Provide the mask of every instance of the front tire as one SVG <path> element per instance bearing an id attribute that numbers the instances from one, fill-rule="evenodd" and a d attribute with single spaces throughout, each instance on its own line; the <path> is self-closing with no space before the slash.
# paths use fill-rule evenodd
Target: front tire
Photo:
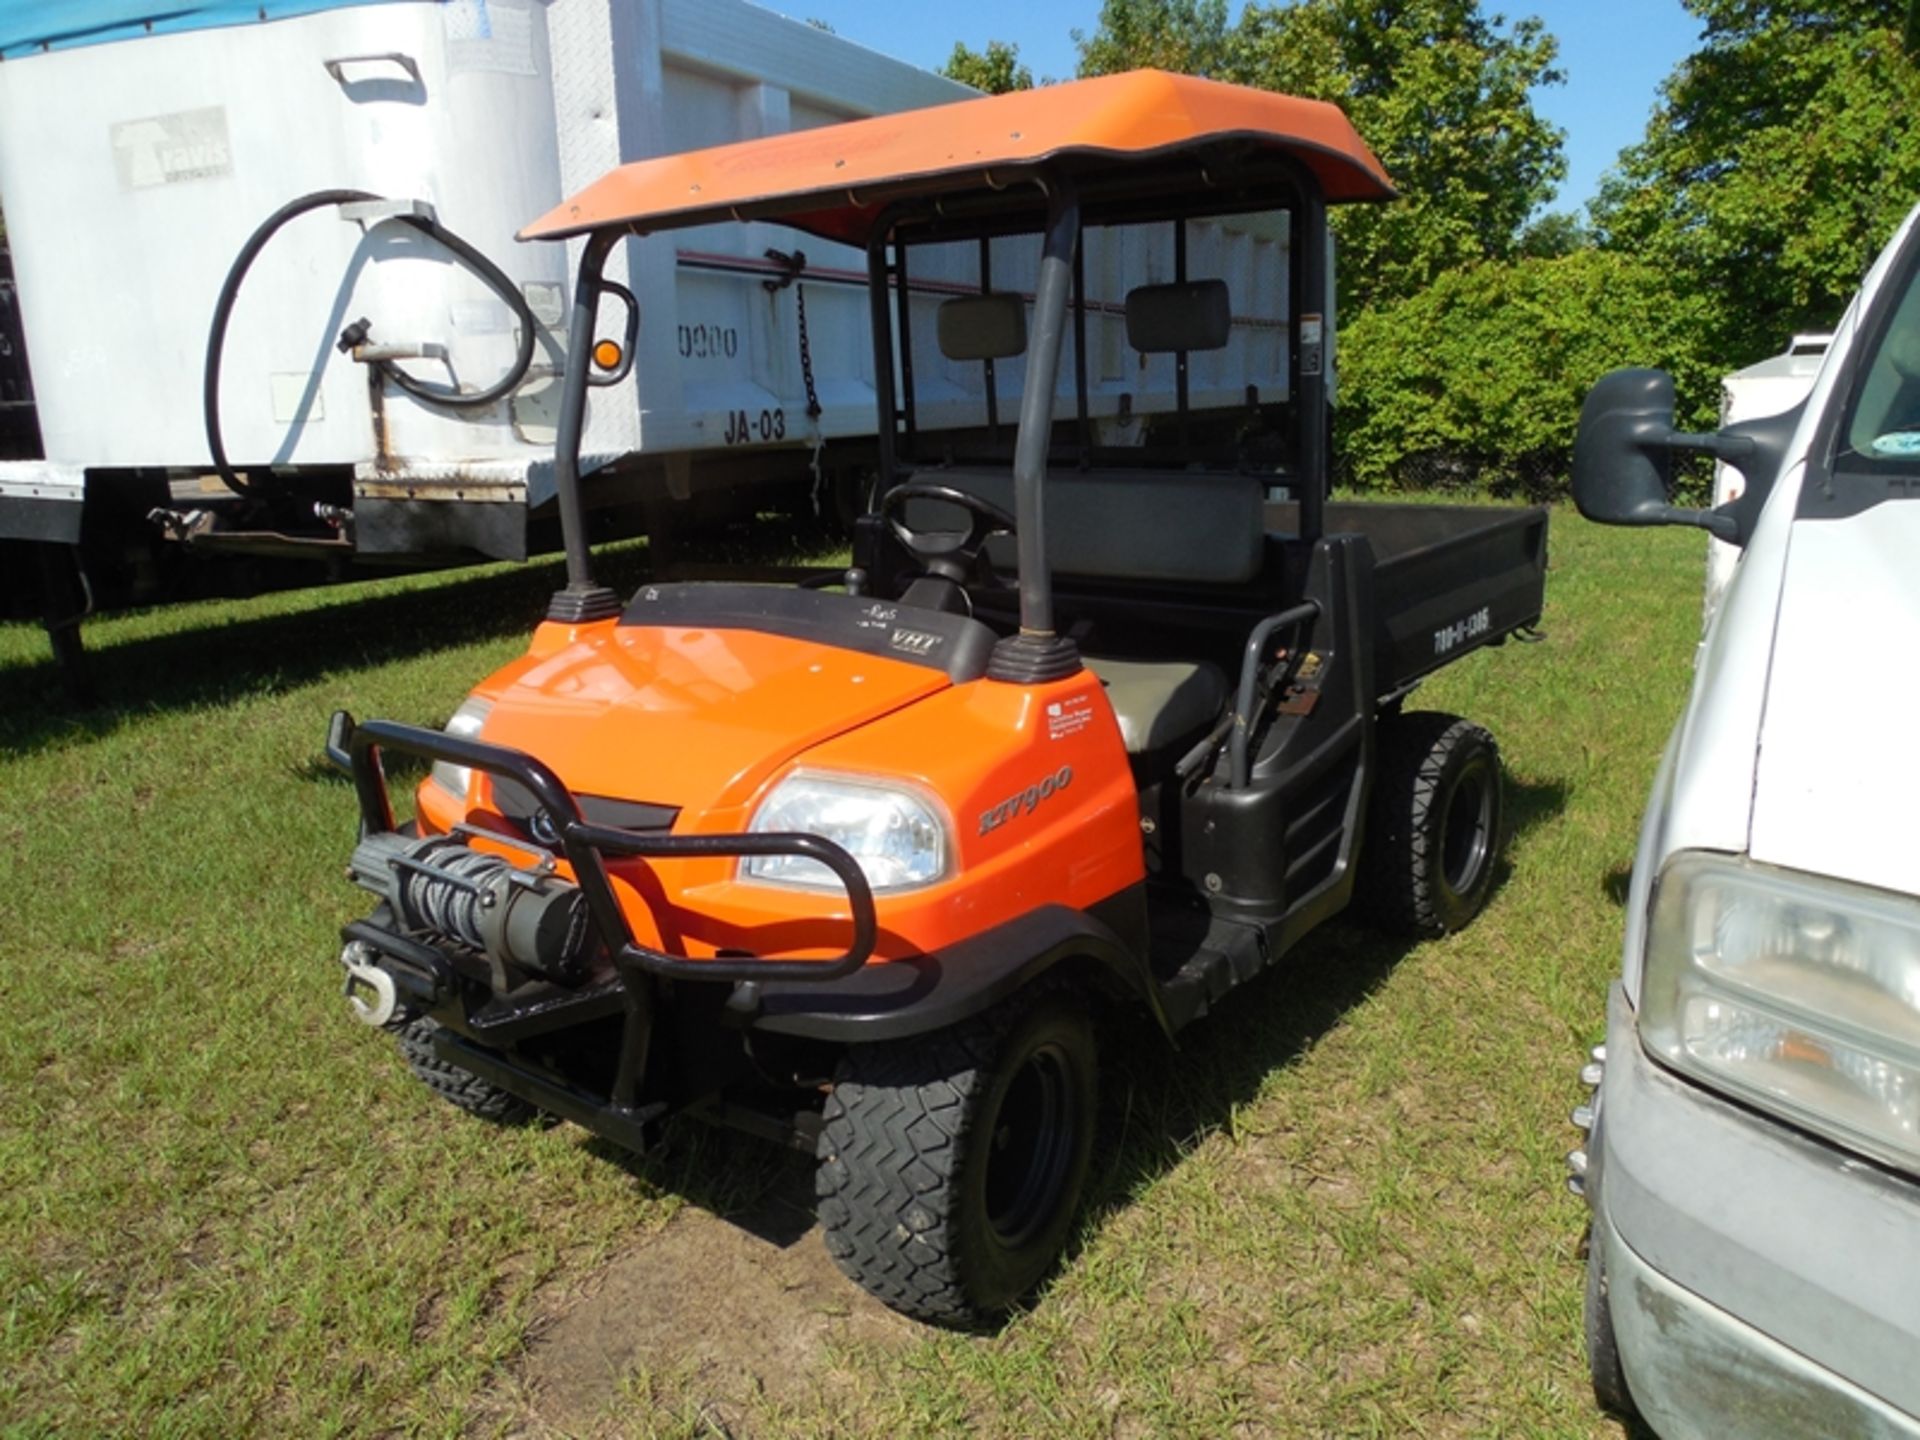
<path id="1" fill-rule="evenodd" d="M 1601 1238 L 1590 1225 L 1587 1240 L 1586 1272 L 1583 1314 L 1591 1386 L 1597 1403 L 1603 1411 L 1629 1421 L 1638 1421 L 1638 1411 L 1629 1389 L 1619 1352 L 1611 1314 L 1609 1284 Z"/>
<path id="2" fill-rule="evenodd" d="M 458 1108 L 496 1124 L 510 1126 L 528 1123 L 539 1114 L 531 1104 L 463 1068 L 439 1058 L 431 1039 L 440 1026 L 430 1018 L 418 1017 L 397 1028 L 394 1033 L 403 1057 L 416 1078 L 435 1094 Z"/>
<path id="3" fill-rule="evenodd" d="M 1056 1266 L 1065 1247 L 1089 1167 L 1096 1113 L 1096 1045 L 1083 999 L 1065 988 L 1012 998 L 993 1010 L 927 1036 L 851 1049 L 824 1112 L 816 1187 L 827 1250 L 843 1272 L 883 1303 L 918 1320 L 964 1329 L 991 1325 L 1035 1289 Z"/>
<path id="4" fill-rule="evenodd" d="M 1501 766 L 1494 738 L 1482 727 L 1444 712 L 1407 712 L 1379 722 L 1378 763 L 1361 863 L 1361 891 L 1372 921 L 1392 934 L 1433 938 L 1465 927 L 1483 908 L 1491 892 L 1501 836 L 1502 802 Z"/>

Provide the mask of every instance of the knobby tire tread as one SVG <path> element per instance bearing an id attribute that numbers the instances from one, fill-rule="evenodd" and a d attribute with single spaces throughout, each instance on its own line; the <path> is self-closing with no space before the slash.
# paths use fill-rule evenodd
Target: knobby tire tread
<path id="1" fill-rule="evenodd" d="M 981 1014 L 929 1035 L 849 1049 L 823 1115 L 815 1190 L 826 1249 L 843 1273 L 882 1302 L 915 1319 L 950 1328 L 977 1330 L 996 1324 L 1019 1298 L 1008 1287 L 1028 1287 L 1028 1280 L 1010 1281 L 1002 1267 L 1007 1257 L 970 1231 L 966 1166 L 976 1131 L 1010 1051 L 1029 1024 L 1047 1030 L 1050 1015 L 1086 1016 L 1086 996 L 1065 976 L 1044 979 Z M 1096 1110 L 1089 1071 L 1077 1172 L 1055 1214 L 1073 1214 L 1080 1193 Z M 1096 1065 L 1091 1024 L 1083 1032 L 1087 1065 Z"/>
<path id="2" fill-rule="evenodd" d="M 893 1309 L 935 1324 L 968 1325 L 978 1320 L 964 1291 L 950 1219 L 959 1166 L 975 1119 L 970 1099 L 988 1080 L 1011 1016 L 998 1010 L 909 1043 L 870 1047 L 850 1059 L 826 1106 L 815 1181 L 827 1251 L 844 1273 Z"/>
<path id="3" fill-rule="evenodd" d="M 1489 732 L 1462 717 L 1439 711 L 1403 712 L 1381 726 L 1372 827 L 1366 838 L 1367 853 L 1363 865 L 1363 886 L 1369 919 L 1380 927 L 1398 935 L 1429 938 L 1444 935 L 1450 928 L 1437 900 L 1436 889 L 1442 882 L 1444 834 L 1434 820 L 1448 761 L 1463 748 L 1482 743 L 1494 754 L 1498 784 L 1497 749 Z"/>
<path id="4" fill-rule="evenodd" d="M 395 1036 L 403 1057 L 415 1077 L 433 1093 L 464 1111 L 504 1127 L 526 1123 L 537 1113 L 532 1105 L 463 1068 L 440 1059 L 433 1047 L 432 1036 L 439 1027 L 433 1020 L 420 1016 L 395 1029 Z"/>

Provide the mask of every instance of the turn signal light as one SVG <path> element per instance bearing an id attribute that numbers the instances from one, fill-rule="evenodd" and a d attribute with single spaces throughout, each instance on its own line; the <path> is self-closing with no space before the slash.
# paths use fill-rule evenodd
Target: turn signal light
<path id="1" fill-rule="evenodd" d="M 604 339 L 596 343 L 592 352 L 594 363 L 603 370 L 610 372 L 619 368 L 623 358 L 622 348 L 616 341 Z"/>

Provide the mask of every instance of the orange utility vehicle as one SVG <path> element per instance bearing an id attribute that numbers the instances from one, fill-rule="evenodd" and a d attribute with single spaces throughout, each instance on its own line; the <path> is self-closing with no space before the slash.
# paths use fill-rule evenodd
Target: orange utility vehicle
<path id="1" fill-rule="evenodd" d="M 545 1111 L 641 1151 L 669 1115 L 691 1110 L 817 1151 L 820 1221 L 840 1268 L 888 1305 L 938 1323 L 987 1323 L 1033 1292 L 1065 1245 L 1093 1146 L 1097 1044 L 1116 1007 L 1136 1007 L 1170 1037 L 1363 893 L 1367 918 L 1423 935 L 1464 925 L 1488 897 L 1500 835 L 1500 767 L 1491 737 L 1465 720 L 1401 708 L 1423 674 L 1536 621 L 1543 601 L 1545 511 L 1328 503 L 1328 203 L 1391 199 L 1389 180 L 1335 107 L 1194 79 L 1141 71 L 625 165 L 529 228 L 526 238 L 586 237 L 576 282 L 556 462 L 569 577 L 524 655 L 481 683 L 444 732 L 336 714 L 328 749 L 355 779 L 362 825 L 350 872 L 380 903 L 345 932 L 349 996 L 364 1020 L 392 1029 L 417 1075 L 458 1106 L 501 1121 Z M 853 567 L 796 587 L 650 583 L 625 600 L 593 581 L 577 467 L 591 364 L 630 364 L 636 315 L 601 268 L 622 238 L 722 222 L 773 221 L 866 250 L 880 412 L 876 513 L 859 522 Z M 1290 255 L 1286 319 L 1256 340 L 1286 347 L 1285 388 L 1212 413 L 1185 404 L 1188 354 L 1239 341 L 1228 276 L 1185 274 L 1190 223 L 1259 213 Z M 916 429 L 908 256 L 958 244 L 1004 275 L 1027 246 L 1031 295 L 978 283 L 938 311 L 939 360 L 1018 378 L 1018 423 L 930 437 Z M 1104 251 L 1150 278 L 1094 320 L 1132 366 L 1177 365 L 1181 405 L 1122 427 L 1093 414 L 1081 240 L 1105 229 Z M 395 825 L 381 752 L 429 760 L 410 825 Z M 623 301 L 625 342 L 596 341 L 600 297 Z"/>

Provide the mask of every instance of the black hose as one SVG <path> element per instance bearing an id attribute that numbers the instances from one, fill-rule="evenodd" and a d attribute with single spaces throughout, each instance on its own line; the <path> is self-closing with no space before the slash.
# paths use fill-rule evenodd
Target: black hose
<path id="1" fill-rule="evenodd" d="M 212 317 L 203 375 L 203 412 L 210 455 L 220 479 L 235 495 L 250 496 L 260 493 L 260 488 L 240 478 L 226 456 L 219 416 L 219 378 L 227 328 L 245 274 L 272 236 L 290 221 L 310 211 L 338 204 L 381 201 L 383 197 L 359 190 L 337 189 L 309 193 L 283 205 L 256 228 L 238 253 L 221 288 Z M 382 377 L 423 402 L 453 408 L 473 408 L 492 404 L 511 392 L 522 382 L 534 356 L 536 323 L 524 297 L 512 279 L 476 248 L 432 219 L 411 213 L 392 217 L 437 241 L 484 281 L 509 305 L 519 323 L 519 343 L 514 363 L 500 379 L 484 390 L 462 393 L 430 386 L 385 359 L 371 362 Z"/>

